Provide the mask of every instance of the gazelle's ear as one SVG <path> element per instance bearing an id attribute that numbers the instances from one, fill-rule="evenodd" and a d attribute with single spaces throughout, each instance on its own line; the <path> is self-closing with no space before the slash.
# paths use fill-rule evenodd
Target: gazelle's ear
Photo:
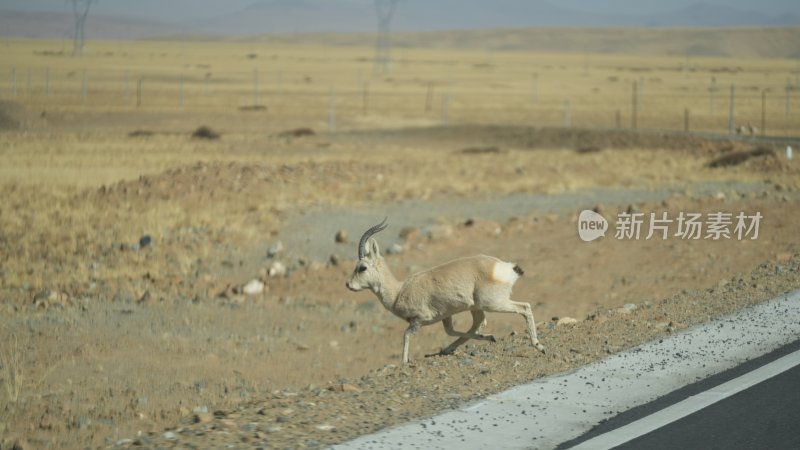
<path id="1" fill-rule="evenodd" d="M 370 258 L 374 259 L 380 256 L 380 252 L 379 247 L 377 242 L 374 238 L 370 238 L 367 245 L 368 255 Z"/>

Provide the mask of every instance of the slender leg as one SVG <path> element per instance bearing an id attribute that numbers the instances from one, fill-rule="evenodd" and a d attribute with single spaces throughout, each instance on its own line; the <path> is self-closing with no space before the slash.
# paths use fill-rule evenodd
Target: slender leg
<path id="1" fill-rule="evenodd" d="M 474 339 L 496 341 L 495 336 L 481 334 L 479 333 L 486 325 L 487 322 L 485 318 L 480 324 L 475 334 L 464 333 L 456 331 L 453 326 L 452 316 L 444 319 L 442 321 L 445 331 L 449 336 L 462 337 L 466 336 Z"/>
<path id="2" fill-rule="evenodd" d="M 530 304 L 525 302 L 515 302 L 509 299 L 505 302 L 499 302 L 485 307 L 486 311 L 493 312 L 501 312 L 516 313 L 521 315 L 525 318 L 529 335 L 531 339 L 531 345 L 535 347 L 541 352 L 545 352 L 545 347 L 541 345 L 538 339 L 535 323 Z"/>
<path id="3" fill-rule="evenodd" d="M 410 337 L 418 331 L 421 326 L 421 322 L 417 319 L 413 319 L 404 333 L 403 340 L 403 348 L 402 357 L 403 363 L 409 363 L 409 351 Z"/>
<path id="4" fill-rule="evenodd" d="M 460 334 L 461 336 L 439 353 L 442 355 L 452 354 L 457 348 L 468 340 L 473 339 L 488 340 L 496 343 L 495 337 L 491 335 L 484 335 L 475 333 L 483 326 L 485 319 L 485 313 L 479 309 L 471 311 L 473 318 L 473 323 L 469 330 L 465 333 L 459 333 L 454 335 L 458 336 Z M 449 326 L 452 328 L 452 321 Z"/>

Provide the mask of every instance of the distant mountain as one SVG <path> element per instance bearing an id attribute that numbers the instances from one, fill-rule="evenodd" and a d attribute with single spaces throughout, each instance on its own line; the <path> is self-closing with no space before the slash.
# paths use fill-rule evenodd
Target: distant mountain
<path id="1" fill-rule="evenodd" d="M 74 17 L 70 14 L 33 11 L 0 10 L 0 36 L 42 39 L 71 39 L 74 34 Z M 138 39 L 154 36 L 171 34 L 184 31 L 184 27 L 171 24 L 160 23 L 155 21 L 99 16 L 90 16 L 86 24 L 86 35 L 88 39 L 118 39 L 123 40 Z"/>
<path id="2" fill-rule="evenodd" d="M 393 30 L 403 32 L 512 28 L 568 27 L 594 28 L 615 27 L 667 27 L 800 26 L 800 16 L 789 14 L 775 16 L 757 12 L 757 4 L 752 5 L 755 11 L 746 11 L 730 7 L 700 3 L 658 14 L 641 15 L 585 12 L 571 9 L 547 0 L 411 0 L 399 3 L 392 25 Z M 206 20 L 180 24 L 173 24 L 113 17 L 91 16 L 87 23 L 87 38 L 92 39 L 136 39 L 157 36 L 195 35 L 240 36 L 267 34 L 334 32 L 374 32 L 376 28 L 376 16 L 371 2 L 351 0 L 261 0 L 237 12 Z M 37 12 L 0 11 L 0 35 L 39 38 L 64 38 L 72 35 L 73 19 L 69 14 Z"/>
<path id="3" fill-rule="evenodd" d="M 319 32 L 345 32 L 374 30 L 376 21 L 374 12 L 371 5 L 363 5 L 341 0 L 262 0 L 238 12 L 207 20 L 191 23 L 192 27 L 204 33 L 227 35 L 246 35 L 270 33 Z"/>
<path id="4" fill-rule="evenodd" d="M 642 15 L 583 12 L 560 6 L 548 0 L 428 0 L 400 2 L 391 27 L 397 31 L 436 31 L 466 29 L 549 27 L 707 27 L 800 25 L 800 17 L 793 15 L 772 16 L 754 11 L 745 11 L 730 7 L 699 3 L 661 14 Z M 375 11 L 370 3 L 341 0 L 262 0 L 239 12 L 193 24 L 198 29 L 212 34 L 245 35 L 272 33 L 341 32 L 357 32 L 374 31 L 376 27 Z"/>
<path id="5" fill-rule="evenodd" d="M 779 21 L 780 17 L 773 17 L 754 11 L 743 11 L 732 7 L 716 5 L 705 3 L 696 3 L 680 9 L 646 18 L 643 25 L 647 26 L 668 27 L 720 27 L 743 26 L 767 26 Z"/>

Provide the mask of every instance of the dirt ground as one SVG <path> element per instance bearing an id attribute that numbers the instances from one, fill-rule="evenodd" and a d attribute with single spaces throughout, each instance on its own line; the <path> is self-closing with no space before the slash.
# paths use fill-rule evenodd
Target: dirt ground
<path id="1" fill-rule="evenodd" d="M 0 334 L 0 449 L 141 447 L 150 448 L 317 448 L 460 404 L 545 375 L 560 372 L 800 287 L 800 211 L 800 164 L 783 156 L 783 144 L 628 132 L 468 126 L 399 129 L 304 136 L 230 134 L 217 141 L 197 141 L 186 135 L 125 136 L 131 130 L 76 132 L 65 118 L 61 130 L 2 133 L 2 203 L 0 207 Z M 387 313 L 370 292 L 351 293 L 343 284 L 353 268 L 360 232 L 387 215 L 391 226 L 376 237 L 398 278 L 455 257 L 483 253 L 518 263 L 527 272 L 514 288 L 514 299 L 532 303 L 545 356 L 526 345 L 523 318 L 490 313 L 487 328 L 500 342 L 467 344 L 451 357 L 423 358 L 450 343 L 440 326 L 425 327 L 412 341 L 412 366 L 399 364 L 404 322 Z M 668 214 L 721 212 L 762 216 L 757 239 L 680 239 L 674 225 L 667 239 L 616 239 L 614 225 L 622 212 Z M 577 237 L 578 213 L 594 207 L 612 226 L 605 237 L 588 244 Z M 107 179 L 79 176 L 105 164 L 121 171 Z M 120 141 L 140 149 L 136 153 L 89 150 Z M 52 182 L 27 182 L 24 168 L 52 173 Z M 248 295 L 243 287 L 253 279 L 265 283 L 263 292 Z M 335 242 L 339 229 L 347 233 L 346 243 Z M 469 323 L 459 316 L 455 328 L 464 329 Z M 708 166 L 722 156 L 720 167 Z"/>

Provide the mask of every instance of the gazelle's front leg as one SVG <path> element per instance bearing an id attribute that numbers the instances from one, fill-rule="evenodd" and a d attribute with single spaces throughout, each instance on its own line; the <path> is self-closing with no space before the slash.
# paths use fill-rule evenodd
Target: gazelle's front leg
<path id="1" fill-rule="evenodd" d="M 402 359 L 403 363 L 409 363 L 409 351 L 410 337 L 418 331 L 421 326 L 420 320 L 415 318 L 409 321 L 409 326 L 404 333 L 403 340 L 403 346 Z"/>

